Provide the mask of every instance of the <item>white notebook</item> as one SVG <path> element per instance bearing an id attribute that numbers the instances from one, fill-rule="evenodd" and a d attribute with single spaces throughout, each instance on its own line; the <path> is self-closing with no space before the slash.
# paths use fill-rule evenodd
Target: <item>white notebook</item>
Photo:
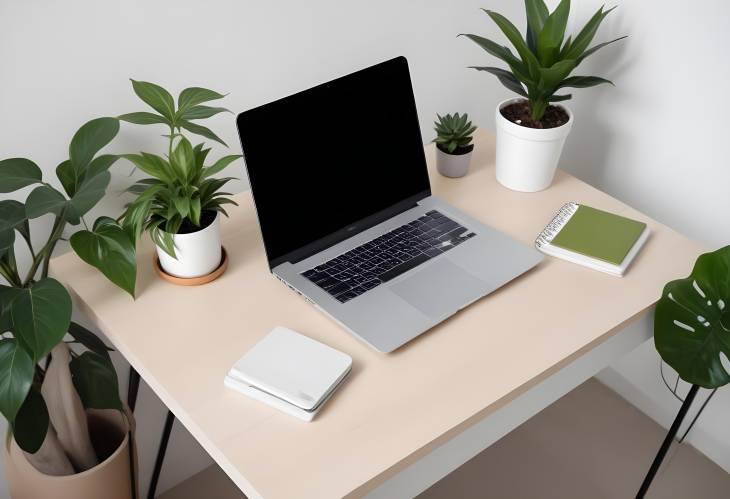
<path id="1" fill-rule="evenodd" d="M 226 386 L 305 421 L 310 421 L 340 385 L 351 369 L 352 361 L 351 357 L 322 343 L 284 327 L 279 326 L 272 330 L 242 357 L 229 371 L 224 381 Z"/>
<path id="2" fill-rule="evenodd" d="M 537 238 L 535 242 L 536 248 L 546 254 L 613 275 L 623 276 L 627 269 L 649 237 L 650 230 L 646 223 L 573 202 L 564 205 Z"/>

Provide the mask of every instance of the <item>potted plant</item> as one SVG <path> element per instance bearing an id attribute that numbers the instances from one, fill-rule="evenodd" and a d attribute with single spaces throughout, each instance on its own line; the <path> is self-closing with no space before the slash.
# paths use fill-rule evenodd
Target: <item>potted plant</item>
<path id="1" fill-rule="evenodd" d="M 716 389 L 730 383 L 730 373 L 722 363 L 722 355 L 730 363 L 730 245 L 713 252 L 700 255 L 688 277 L 667 283 L 656 306 L 654 317 L 654 340 L 656 348 L 663 361 L 675 370 L 679 377 L 691 385 L 679 411 L 636 497 L 644 497 L 700 387 L 708 389 Z"/>
<path id="2" fill-rule="evenodd" d="M 618 38 L 589 47 L 602 21 L 613 9 L 604 11 L 602 7 L 595 13 L 575 37 L 564 38 L 571 0 L 562 0 L 551 14 L 543 0 L 525 0 L 527 23 L 526 34 L 524 38 L 517 28 L 503 16 L 493 11 L 485 10 L 517 51 L 517 56 L 507 47 L 473 34 L 465 35 L 489 53 L 505 62 L 509 69 L 477 66 L 472 68 L 494 74 L 503 85 L 522 97 L 505 100 L 498 105 L 496 111 L 497 144 L 496 149 L 496 175 L 499 182 L 510 189 L 527 192 L 543 190 L 551 184 L 564 143 L 573 124 L 573 116 L 569 109 L 556 103 L 571 99 L 571 94 L 558 94 L 559 89 L 588 87 L 611 82 L 604 78 L 593 76 L 569 76 L 581 62 L 601 48 L 625 37 Z"/>
<path id="3" fill-rule="evenodd" d="M 145 230 L 149 232 L 156 246 L 160 266 L 165 273 L 178 278 L 189 279 L 210 275 L 223 264 L 218 214 L 228 215 L 222 205 L 236 203 L 228 197 L 230 193 L 219 191 L 232 177 L 217 178 L 213 177 L 241 156 L 237 155 L 225 156 L 205 167 L 205 160 L 210 150 L 201 143 L 193 147 L 190 141 L 182 135 L 182 129 L 209 138 L 227 146 L 218 136 L 209 129 L 191 121 L 209 117 L 228 110 L 220 107 L 212 107 L 200 104 L 225 97 L 211 90 L 195 87 L 185 89 L 178 96 L 177 105 L 169 92 L 156 84 L 132 80 L 133 91 L 157 113 L 137 112 L 119 116 L 120 120 L 140 125 L 163 124 L 168 128 L 167 157 L 146 153 L 122 155 L 138 168 L 150 176 L 135 183 L 127 190 L 138 197 L 127 207 L 121 219 L 136 241 Z"/>
<path id="4" fill-rule="evenodd" d="M 96 154 L 117 135 L 119 124 L 116 118 L 98 118 L 83 125 L 71 139 L 68 159 L 57 165 L 56 174 L 64 193 L 44 181 L 39 167 L 29 159 L 13 158 L 0 161 L 0 193 L 7 193 L 36 184 L 23 203 L 8 199 L 0 201 L 0 274 L 7 284 L 0 287 L 0 411 L 10 425 L 5 447 L 5 469 L 13 499 L 49 497 L 89 499 L 134 497 L 136 493 L 131 435 L 131 421 L 119 398 L 117 377 L 106 346 L 98 337 L 71 319 L 72 303 L 68 292 L 59 282 L 49 276 L 49 262 L 58 242 L 69 225 L 86 227 L 70 236 L 71 247 L 85 261 L 97 268 L 115 284 L 133 295 L 135 283 L 135 250 L 132 241 L 115 221 L 107 217 L 99 217 L 89 230 L 83 218 L 103 196 L 110 181 L 109 167 L 116 161 L 117 156 Z M 53 216 L 52 230 L 39 249 L 31 236 L 29 220 L 48 214 Z M 21 270 L 16 262 L 15 239 L 23 239 L 31 256 L 30 268 Z"/>
<path id="5" fill-rule="evenodd" d="M 444 117 L 437 114 L 438 121 L 434 122 L 435 129 L 437 136 L 435 140 L 436 150 L 437 169 L 441 175 L 455 178 L 465 176 L 468 170 L 473 149 L 472 135 L 476 129 L 468 119 L 468 115 L 456 113 L 455 115 L 448 114 Z"/>

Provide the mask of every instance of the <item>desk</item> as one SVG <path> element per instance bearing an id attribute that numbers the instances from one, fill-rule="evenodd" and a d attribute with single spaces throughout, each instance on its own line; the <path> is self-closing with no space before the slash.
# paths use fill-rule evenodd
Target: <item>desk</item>
<path id="1" fill-rule="evenodd" d="M 426 146 L 433 192 L 462 210 L 528 245 L 564 203 L 572 200 L 648 222 L 653 234 L 625 277 L 618 278 L 548 257 L 536 268 L 391 354 L 380 354 L 354 339 L 269 274 L 249 192 L 236 196 L 240 205 L 223 224 L 223 242 L 230 255 L 230 267 L 220 279 L 202 287 L 177 287 L 156 278 L 151 264 L 153 248 L 148 242 L 140 250 L 136 302 L 71 253 L 55 258 L 51 272 L 69 287 L 76 304 L 96 324 L 232 480 L 251 498 L 334 497 L 365 495 L 400 497 L 418 493 L 583 380 L 648 338 L 646 329 L 628 326 L 646 317 L 666 281 L 688 274 L 701 246 L 568 174 L 559 171 L 551 188 L 539 193 L 518 193 L 499 186 L 494 177 L 494 136 L 479 129 L 470 173 L 464 179 L 448 179 L 436 174 L 433 145 Z M 223 387 L 223 378 L 230 366 L 269 330 L 280 323 L 352 355 L 354 362 L 352 375 L 311 424 L 302 422 Z"/>

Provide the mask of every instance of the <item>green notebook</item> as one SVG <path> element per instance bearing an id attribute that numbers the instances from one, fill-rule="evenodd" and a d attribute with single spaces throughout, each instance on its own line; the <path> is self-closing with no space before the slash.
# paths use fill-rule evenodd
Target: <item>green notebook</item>
<path id="1" fill-rule="evenodd" d="M 536 241 L 536 246 L 542 251 L 568 260 L 621 276 L 648 236 L 649 231 L 645 223 L 576 203 L 567 203 Z"/>

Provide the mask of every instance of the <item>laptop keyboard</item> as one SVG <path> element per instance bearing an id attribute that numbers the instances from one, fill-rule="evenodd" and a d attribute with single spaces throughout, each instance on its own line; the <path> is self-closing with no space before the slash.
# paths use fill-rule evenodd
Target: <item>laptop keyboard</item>
<path id="1" fill-rule="evenodd" d="M 445 252 L 466 240 L 477 235 L 436 210 L 432 210 L 419 218 L 357 247 L 322 264 L 301 273 L 305 277 L 343 303 L 348 301 L 372 289 Z"/>

